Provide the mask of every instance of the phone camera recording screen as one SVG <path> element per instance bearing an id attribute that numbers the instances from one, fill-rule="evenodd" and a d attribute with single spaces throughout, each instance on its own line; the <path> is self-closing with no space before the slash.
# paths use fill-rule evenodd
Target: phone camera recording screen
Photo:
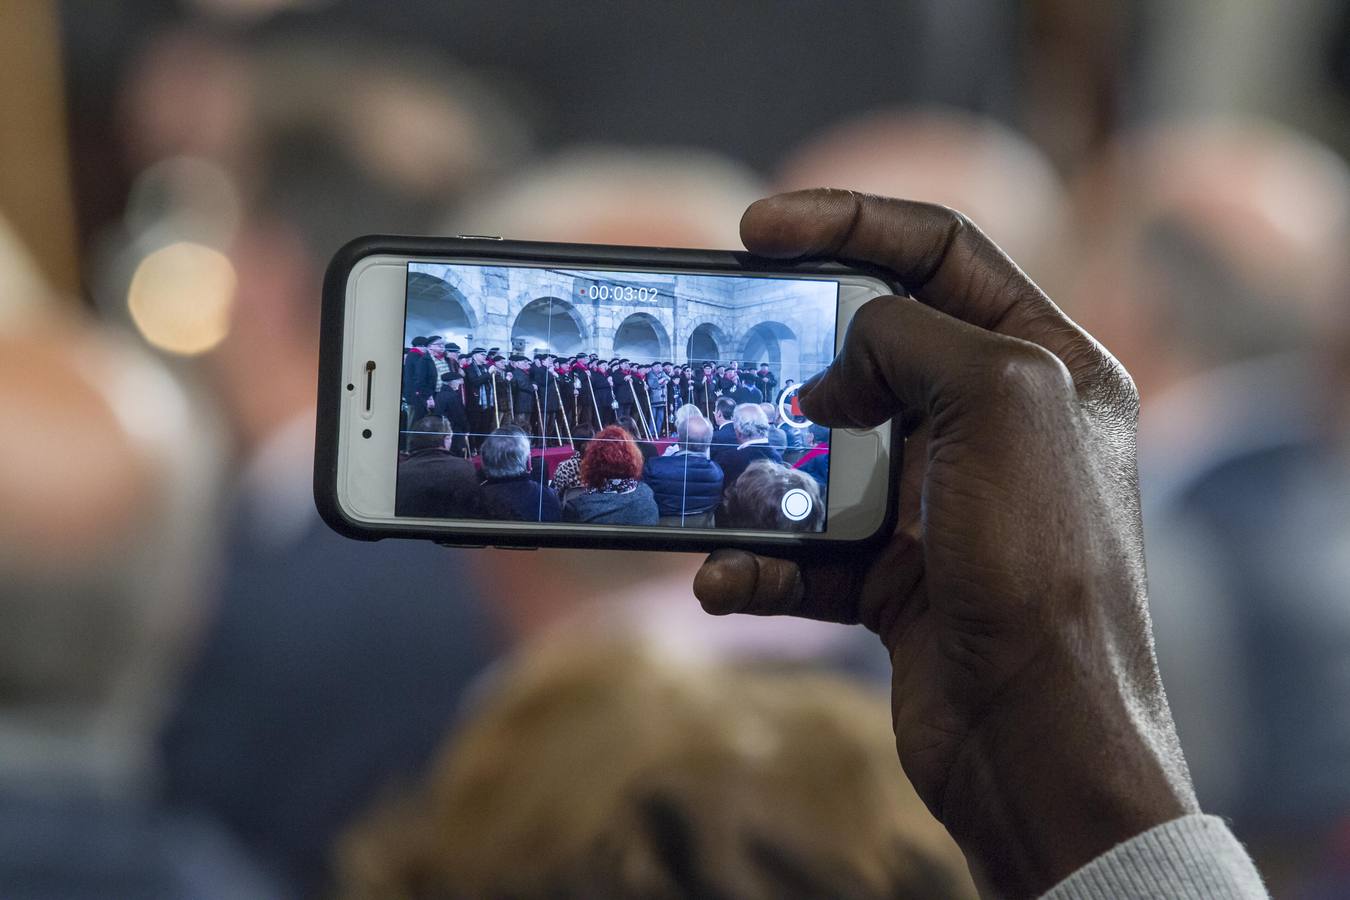
<path id="1" fill-rule="evenodd" d="M 824 279 L 413 262 L 408 265 L 395 515 L 403 517 L 783 532 L 825 532 L 831 434 L 802 416 L 796 393 L 801 383 L 830 364 L 835 344 L 839 283 Z"/>

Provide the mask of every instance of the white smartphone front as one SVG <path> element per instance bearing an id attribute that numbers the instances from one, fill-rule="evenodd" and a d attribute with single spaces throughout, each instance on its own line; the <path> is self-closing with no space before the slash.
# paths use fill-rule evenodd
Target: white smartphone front
<path id="1" fill-rule="evenodd" d="M 789 548 L 868 540 L 884 528 L 892 504 L 892 427 L 830 431 L 805 420 L 795 400 L 797 387 L 831 363 L 853 314 L 869 299 L 895 290 L 875 275 L 843 269 L 833 272 L 699 269 L 687 259 L 663 267 L 609 261 L 581 265 L 573 249 L 565 258 L 488 258 L 469 252 L 430 256 L 382 253 L 364 255 L 347 265 L 341 295 L 341 378 L 321 384 L 320 407 L 336 411 L 331 486 L 318 474 L 316 488 L 355 536 L 420 536 L 455 544 L 618 546 L 689 549 L 723 544 Z M 335 333 L 326 308 L 325 343 Z"/>

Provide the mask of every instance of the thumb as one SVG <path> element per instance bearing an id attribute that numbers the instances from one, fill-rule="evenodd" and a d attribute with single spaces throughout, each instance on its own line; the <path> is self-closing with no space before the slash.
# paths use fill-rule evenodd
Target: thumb
<path id="1" fill-rule="evenodd" d="M 854 561 L 826 562 L 820 561 L 802 565 L 790 560 L 756 555 L 742 550 L 722 549 L 711 553 L 694 578 L 694 592 L 706 612 L 717 616 L 737 613 L 759 615 L 786 615 L 849 624 L 859 623 L 858 588 L 863 568 Z"/>
<path id="2" fill-rule="evenodd" d="M 937 403 L 961 406 L 989 401 L 979 388 L 990 383 L 987 378 L 972 383 L 974 373 L 997 375 L 999 361 L 1013 356 L 1051 355 L 1035 345 L 976 327 L 908 298 L 888 296 L 873 299 L 861 307 L 850 322 L 839 354 L 827 369 L 804 383 L 798 395 L 803 415 L 827 427 L 872 428 L 902 413 L 932 412 Z"/>

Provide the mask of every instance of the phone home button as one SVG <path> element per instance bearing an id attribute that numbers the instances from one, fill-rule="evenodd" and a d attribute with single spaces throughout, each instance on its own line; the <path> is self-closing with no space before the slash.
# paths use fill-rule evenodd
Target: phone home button
<path id="1" fill-rule="evenodd" d="M 806 491 L 799 488 L 795 488 L 785 493 L 780 503 L 781 509 L 785 517 L 792 521 L 800 521 L 808 517 L 812 511 L 813 501 L 811 497 Z"/>

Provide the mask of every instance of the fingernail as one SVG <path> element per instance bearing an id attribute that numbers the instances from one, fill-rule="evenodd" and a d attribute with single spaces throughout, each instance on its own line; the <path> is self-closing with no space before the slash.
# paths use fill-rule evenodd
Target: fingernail
<path id="1" fill-rule="evenodd" d="M 754 556 L 744 551 L 726 549 L 712 552 L 696 575 L 693 587 L 695 595 L 707 613 L 718 615 L 724 615 L 740 611 L 753 597 L 758 577 Z"/>

